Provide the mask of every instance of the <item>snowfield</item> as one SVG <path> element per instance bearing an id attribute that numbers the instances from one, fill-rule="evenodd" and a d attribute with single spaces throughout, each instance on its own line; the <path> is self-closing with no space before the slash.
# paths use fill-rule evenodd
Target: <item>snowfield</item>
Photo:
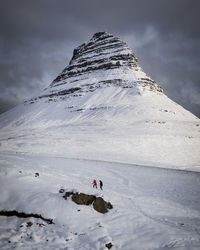
<path id="1" fill-rule="evenodd" d="M 87 42 L 75 49 L 70 63 L 49 86 L 35 97 L 7 112 L 0 115 L 0 249 L 27 249 L 103 250 L 110 249 L 127 250 L 200 250 L 200 119 L 168 98 L 159 85 L 143 72 L 134 54 L 127 45 L 118 38 L 105 32 L 98 32 Z M 62 187 L 67 192 L 80 192 L 94 195 L 112 203 L 113 207 L 108 213 L 102 214 L 94 210 L 92 206 L 78 205 L 72 201 L 71 197 L 65 200 L 59 191 Z M 32 214 L 36 217 L 23 218 L 3 216 L 11 214 L 7 212 Z M 91 188 L 93 179 L 102 180 L 104 184 L 103 190 Z M 49 224 L 43 219 L 53 219 L 54 224 Z"/>
<path id="2" fill-rule="evenodd" d="M 105 245 L 112 242 L 112 249 L 129 250 L 181 249 L 196 250 L 200 248 L 200 173 L 139 166 L 135 165 L 96 161 L 70 159 L 40 155 L 14 154 L 4 154 L 0 154 L 0 179 L 1 185 L 0 210 L 16 210 L 20 212 L 40 214 L 45 218 L 52 218 L 55 224 L 48 224 L 40 219 L 9 217 L 0 216 L 0 249 L 7 249 L 84 249 L 108 249 Z M 77 205 L 70 200 L 65 200 L 59 192 L 61 187 L 68 191 L 77 191 L 102 197 L 113 204 L 113 208 L 106 214 L 97 213 L 91 206 Z M 103 190 L 92 188 L 92 182 L 94 178 L 103 180 L 104 184 Z M 35 177 L 37 171 L 39 176 Z"/>
<path id="3" fill-rule="evenodd" d="M 166 95 L 152 92 L 146 90 L 140 95 L 136 93 L 134 89 L 125 89 L 116 87 L 100 88 L 92 93 L 86 93 L 85 97 L 77 98 L 68 96 L 66 100 L 61 100 L 57 98 L 53 101 L 41 100 L 33 104 L 23 104 L 5 113 L 0 116 L 0 152 L 19 152 L 48 154 L 70 158 L 77 158 L 95 160 L 104 160 L 108 161 L 180 169 L 187 169 L 200 171 L 200 120 L 191 113 L 169 99 Z"/>

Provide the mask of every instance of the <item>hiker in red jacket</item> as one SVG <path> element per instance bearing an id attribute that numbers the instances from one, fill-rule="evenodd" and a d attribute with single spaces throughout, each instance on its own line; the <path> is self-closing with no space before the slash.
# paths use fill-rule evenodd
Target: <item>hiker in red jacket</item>
<path id="1" fill-rule="evenodd" d="M 97 189 L 97 183 L 95 179 L 93 181 L 93 188 L 96 187 Z"/>

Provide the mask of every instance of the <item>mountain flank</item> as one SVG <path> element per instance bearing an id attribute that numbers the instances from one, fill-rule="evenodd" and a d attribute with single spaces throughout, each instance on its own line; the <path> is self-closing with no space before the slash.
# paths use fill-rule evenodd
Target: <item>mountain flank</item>
<path id="1" fill-rule="evenodd" d="M 160 85 L 153 80 L 142 70 L 134 53 L 127 44 L 117 37 L 106 32 L 98 32 L 93 35 L 90 40 L 74 49 L 70 62 L 52 82 L 38 95 L 0 116 L 0 152 L 35 153 L 42 153 L 64 157 L 116 162 L 174 168 L 189 169 L 198 169 L 200 165 L 199 147 L 200 131 L 200 120 L 190 112 L 167 97 Z"/>

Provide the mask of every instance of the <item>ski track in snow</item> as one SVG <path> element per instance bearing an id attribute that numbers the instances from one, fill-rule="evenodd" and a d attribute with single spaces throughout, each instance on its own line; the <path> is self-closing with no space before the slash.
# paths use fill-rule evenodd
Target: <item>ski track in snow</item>
<path id="1" fill-rule="evenodd" d="M 0 210 L 15 210 L 40 214 L 46 218 L 52 218 L 56 224 L 50 225 L 39 219 L 29 218 L 23 219 L 0 216 L 0 249 L 7 249 L 106 249 L 105 244 L 112 242 L 112 249 L 135 250 L 157 249 L 161 250 L 172 249 L 185 249 L 196 250 L 200 248 L 200 174 L 195 172 L 178 171 L 174 170 L 153 168 L 127 164 L 84 160 L 79 160 L 38 155 L 8 154 L 0 154 L 0 175 L 1 187 Z M 113 209 L 105 215 L 98 213 L 90 206 L 78 206 L 70 200 L 64 200 L 58 191 L 62 187 L 68 191 L 72 190 L 100 196 L 114 205 Z M 93 178 L 102 179 L 104 183 L 103 191 L 94 189 L 91 185 Z M 27 227 L 26 223 L 31 221 L 34 225 Z M 35 172 L 39 172 L 39 178 L 34 176 Z"/>

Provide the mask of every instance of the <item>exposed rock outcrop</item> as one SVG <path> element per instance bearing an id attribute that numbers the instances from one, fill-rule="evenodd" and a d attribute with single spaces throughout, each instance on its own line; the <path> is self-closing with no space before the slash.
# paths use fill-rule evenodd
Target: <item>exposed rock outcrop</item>
<path id="1" fill-rule="evenodd" d="M 1 211 L 0 212 L 0 216 L 15 216 L 21 218 L 26 218 L 30 217 L 42 219 L 44 221 L 49 224 L 54 224 L 52 219 L 48 219 L 43 217 L 39 214 L 34 214 L 32 213 L 28 214 L 23 212 L 19 212 L 15 210 L 8 211 L 4 210 L 3 210 Z"/>
<path id="2" fill-rule="evenodd" d="M 39 177 L 39 173 L 37 171 L 35 174 L 35 177 Z"/>
<path id="3" fill-rule="evenodd" d="M 109 249 L 111 249 L 113 245 L 112 245 L 111 241 L 109 244 L 108 242 L 105 246 Z"/>
<path id="4" fill-rule="evenodd" d="M 111 203 L 109 202 L 104 201 L 104 199 L 100 197 L 96 198 L 93 204 L 93 208 L 97 211 L 101 213 L 107 213 L 109 210 L 110 209 L 114 208 L 113 207 Z"/>
<path id="5" fill-rule="evenodd" d="M 81 205 L 89 205 L 93 203 L 95 201 L 96 197 L 97 196 L 92 195 L 88 195 L 83 193 L 78 194 L 80 193 L 76 193 L 72 195 L 72 202 L 73 200 L 76 204 Z"/>
<path id="6" fill-rule="evenodd" d="M 65 192 L 65 193 L 63 197 L 63 198 L 67 200 L 67 198 L 71 196 L 72 194 L 73 196 L 73 192 Z"/>
<path id="7" fill-rule="evenodd" d="M 91 195 L 82 193 L 75 192 L 69 191 L 71 192 L 65 192 L 66 193 L 62 196 L 66 201 L 67 199 L 67 198 L 71 196 L 72 197 L 72 201 L 79 205 L 89 205 L 93 204 L 93 208 L 98 212 L 103 213 L 103 214 L 108 212 L 109 210 L 113 208 L 112 204 L 109 202 L 103 201 L 105 200 L 101 197 L 96 197 L 95 195 Z M 59 193 L 64 193 L 64 190 L 65 189 L 61 189 L 60 188 Z"/>

